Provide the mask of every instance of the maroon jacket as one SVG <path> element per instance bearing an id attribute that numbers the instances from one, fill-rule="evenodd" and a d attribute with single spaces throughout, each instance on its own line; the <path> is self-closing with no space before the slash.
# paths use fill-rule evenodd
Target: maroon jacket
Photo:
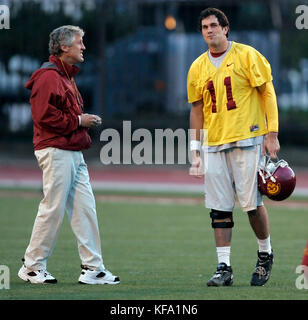
<path id="1" fill-rule="evenodd" d="M 28 89 L 32 90 L 30 98 L 31 107 L 34 130 L 33 141 L 35 151 L 41 149 L 48 147 L 53 147 L 61 149 L 78 151 L 91 147 L 91 139 L 88 133 L 88 128 L 80 127 L 78 116 L 83 113 L 83 103 L 82 98 L 76 87 L 77 93 L 75 91 L 73 84 L 67 77 L 72 78 L 80 69 L 76 66 L 72 66 L 64 62 L 63 63 L 67 72 L 63 69 L 60 59 L 58 57 L 51 55 L 48 62 L 44 63 L 41 68 L 35 71 L 25 86 Z M 79 103 L 78 103 L 76 95 L 78 93 Z"/>

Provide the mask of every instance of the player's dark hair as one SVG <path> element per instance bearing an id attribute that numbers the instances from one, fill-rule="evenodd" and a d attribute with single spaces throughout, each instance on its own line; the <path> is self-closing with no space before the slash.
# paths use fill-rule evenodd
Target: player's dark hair
<path id="1" fill-rule="evenodd" d="M 220 26 L 225 27 L 227 26 L 229 29 L 226 35 L 227 39 L 228 38 L 230 29 L 230 27 L 228 19 L 224 13 L 220 10 L 216 8 L 207 8 L 200 13 L 199 20 L 199 30 L 201 33 L 202 29 L 202 20 L 212 15 L 216 16 Z"/>

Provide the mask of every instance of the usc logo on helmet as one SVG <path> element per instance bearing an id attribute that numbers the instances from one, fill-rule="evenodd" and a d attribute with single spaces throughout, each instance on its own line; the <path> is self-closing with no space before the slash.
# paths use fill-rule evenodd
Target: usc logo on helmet
<path id="1" fill-rule="evenodd" d="M 267 192 L 271 195 L 275 195 L 279 193 L 281 189 L 281 187 L 280 183 L 276 183 L 278 184 L 271 182 L 273 181 L 269 181 L 267 184 Z"/>

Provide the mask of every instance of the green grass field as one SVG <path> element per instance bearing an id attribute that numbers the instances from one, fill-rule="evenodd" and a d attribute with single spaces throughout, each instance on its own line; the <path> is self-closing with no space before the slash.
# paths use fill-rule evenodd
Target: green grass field
<path id="1" fill-rule="evenodd" d="M 48 262 L 48 270 L 59 280 L 57 285 L 35 285 L 23 282 L 16 276 L 21 264 L 21 260 L 29 240 L 40 197 L 37 193 L 29 197 L 23 197 L 13 192 L 8 196 L 0 196 L 1 223 L 0 228 L 0 265 L 7 265 L 10 269 L 10 290 L 0 290 L 0 300 L 17 299 L 38 299 L 59 300 L 72 299 L 87 300 L 91 299 L 118 300 L 213 300 L 221 299 L 244 300 L 304 300 L 308 298 L 307 290 L 296 289 L 295 282 L 298 275 L 294 270 L 300 265 L 307 237 L 307 228 L 308 216 L 307 209 L 270 208 L 271 237 L 275 255 L 275 261 L 271 278 L 265 287 L 250 287 L 249 282 L 256 260 L 257 242 L 250 228 L 246 214 L 237 209 L 234 216 L 235 224 L 233 233 L 231 261 L 234 273 L 234 283 L 232 287 L 208 288 L 205 284 L 216 268 L 217 262 L 213 233 L 208 214 L 202 205 L 175 205 L 97 202 L 98 216 L 101 234 L 104 260 L 106 267 L 121 277 L 121 284 L 117 286 L 89 286 L 79 285 L 77 281 L 80 271 L 80 262 L 75 238 L 65 217 L 54 251 Z"/>

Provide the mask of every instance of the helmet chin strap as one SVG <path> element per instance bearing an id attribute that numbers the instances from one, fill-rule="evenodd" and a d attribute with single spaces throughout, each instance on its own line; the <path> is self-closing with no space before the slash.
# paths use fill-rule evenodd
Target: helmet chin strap
<path id="1" fill-rule="evenodd" d="M 266 178 L 270 178 L 271 181 L 275 183 L 276 181 L 276 180 L 273 175 L 277 168 L 280 161 L 285 161 L 283 160 L 279 160 L 277 156 L 278 161 L 279 162 L 275 163 L 273 161 L 267 153 L 266 153 L 258 170 L 264 184 L 265 182 L 266 184 Z M 265 175 L 264 173 L 266 173 L 266 177 Z"/>
<path id="2" fill-rule="evenodd" d="M 283 168 L 289 165 L 288 164 L 285 160 L 279 160 L 278 155 L 277 157 L 277 162 L 274 162 L 267 153 L 266 153 L 262 160 L 261 164 L 258 168 L 260 176 L 261 176 L 263 183 L 266 183 L 266 178 L 270 178 L 271 181 L 275 183 L 276 181 L 275 177 L 273 175 L 279 166 Z M 266 172 L 266 176 L 265 174 Z"/>

